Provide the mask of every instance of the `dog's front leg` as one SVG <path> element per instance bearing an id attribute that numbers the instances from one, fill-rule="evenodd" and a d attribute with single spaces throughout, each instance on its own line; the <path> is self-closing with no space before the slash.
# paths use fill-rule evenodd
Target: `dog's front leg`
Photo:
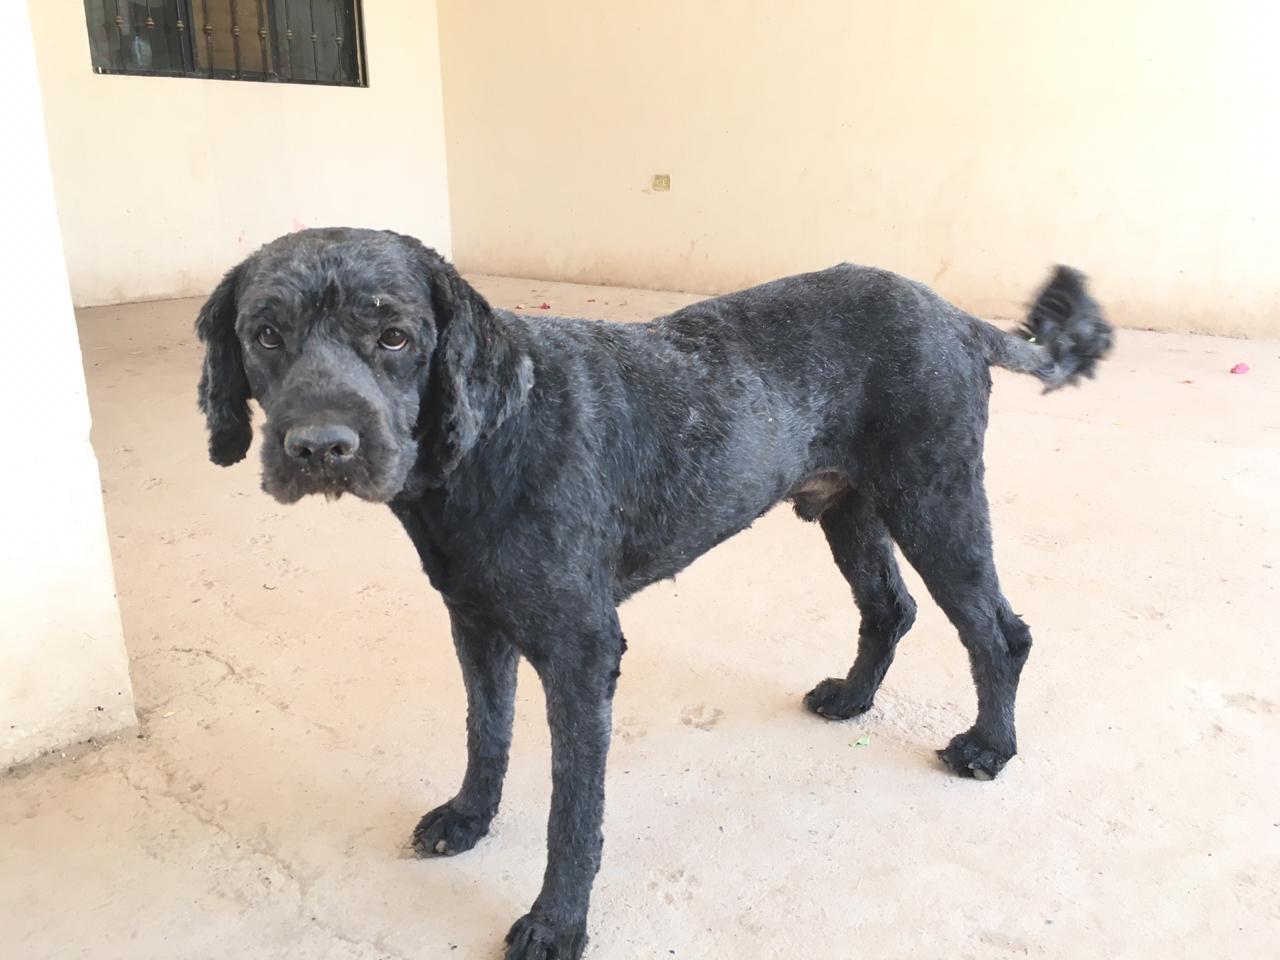
<path id="1" fill-rule="evenodd" d="M 468 850 L 486 834 L 499 805 L 511 745 L 518 652 L 499 627 L 460 608 L 450 608 L 453 637 L 467 694 L 467 764 L 462 786 L 454 798 L 423 816 L 413 833 L 413 847 L 420 856 L 452 855 Z"/>
<path id="2" fill-rule="evenodd" d="M 576 624 L 565 617 L 558 626 L 558 634 L 525 651 L 543 683 L 552 745 L 552 793 L 548 830 L 548 861 L 541 890 L 529 913 L 516 922 L 508 934 L 506 960 L 579 960 L 587 943 L 586 922 L 591 888 L 601 859 L 605 769 L 611 730 L 611 705 L 623 643 L 612 602 L 598 606 L 594 617 L 576 610 Z"/>

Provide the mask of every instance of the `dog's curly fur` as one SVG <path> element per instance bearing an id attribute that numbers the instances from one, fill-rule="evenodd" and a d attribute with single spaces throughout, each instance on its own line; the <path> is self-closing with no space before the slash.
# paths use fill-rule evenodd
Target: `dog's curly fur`
<path id="1" fill-rule="evenodd" d="M 250 397 L 264 407 L 263 488 L 286 503 L 308 493 L 354 494 L 388 504 L 416 546 L 427 574 L 448 605 L 468 699 L 466 773 L 458 795 L 421 818 L 413 842 L 423 856 L 464 852 L 484 835 L 497 809 L 508 760 L 518 656 L 527 657 L 545 686 L 554 779 L 543 890 L 507 938 L 510 959 L 580 957 L 592 880 L 598 868 L 611 701 L 625 644 L 615 608 L 636 590 L 678 571 L 785 499 L 822 529 L 861 611 L 857 657 L 846 677 L 823 680 L 804 698 L 808 709 L 830 720 L 867 711 L 916 609 L 894 561 L 896 543 L 957 629 L 970 656 L 978 697 L 977 721 L 939 754 L 960 775 L 992 779 L 1016 751 L 1013 702 L 1032 637 L 1001 593 L 993 560 L 982 460 L 992 363 L 1036 375 L 1049 390 L 1090 375 L 1113 336 L 1078 272 L 1060 267 L 1035 302 L 1021 337 L 1002 332 L 942 300 L 928 288 L 888 272 L 845 264 L 694 304 L 650 323 L 628 325 L 517 315 L 493 308 L 440 257 L 411 238 L 373 231 L 336 229 L 296 233 L 270 244 L 228 273 L 199 315 L 196 328 L 207 350 L 199 392 L 214 463 L 235 463 L 250 447 Z M 286 442 L 292 430 L 337 424 L 360 442 L 352 457 L 299 459 Z"/>

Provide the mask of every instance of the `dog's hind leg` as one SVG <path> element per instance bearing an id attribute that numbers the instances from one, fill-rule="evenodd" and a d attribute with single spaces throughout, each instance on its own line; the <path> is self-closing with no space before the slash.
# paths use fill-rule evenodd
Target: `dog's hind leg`
<path id="1" fill-rule="evenodd" d="M 413 834 L 413 847 L 420 856 L 452 855 L 471 849 L 487 832 L 498 808 L 511 745 L 518 658 L 517 648 L 492 625 L 476 621 L 463 612 L 451 609 L 453 635 L 467 697 L 467 765 L 462 785 L 455 797 L 422 817 Z"/>
<path id="2" fill-rule="evenodd" d="M 805 696 L 805 706 L 827 719 L 846 719 L 868 710 L 892 661 L 898 641 L 911 628 L 917 608 L 900 575 L 889 532 L 870 501 L 850 488 L 820 515 L 819 519 L 838 567 L 851 586 L 861 616 L 856 660 L 845 678 L 827 678 Z"/>
<path id="3" fill-rule="evenodd" d="M 1028 628 L 1012 610 L 1000 589 L 993 557 L 988 507 L 979 460 L 966 457 L 940 469 L 933 463 L 927 480 L 898 494 L 885 509 L 886 522 L 907 559 L 920 574 L 929 591 L 956 629 L 968 652 L 978 700 L 977 720 L 971 729 L 955 737 L 938 755 L 960 775 L 986 780 L 993 779 L 1016 752 L 1015 703 L 1020 675 L 1032 645 Z"/>

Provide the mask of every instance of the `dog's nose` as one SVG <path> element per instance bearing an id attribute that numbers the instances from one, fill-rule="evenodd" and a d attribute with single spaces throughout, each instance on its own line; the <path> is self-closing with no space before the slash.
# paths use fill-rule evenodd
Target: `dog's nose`
<path id="1" fill-rule="evenodd" d="M 310 424 L 291 427 L 285 434 L 284 443 L 285 451 L 289 457 L 302 463 L 326 463 L 332 465 L 340 465 L 352 459 L 359 447 L 359 436 L 354 430 L 339 424 Z"/>

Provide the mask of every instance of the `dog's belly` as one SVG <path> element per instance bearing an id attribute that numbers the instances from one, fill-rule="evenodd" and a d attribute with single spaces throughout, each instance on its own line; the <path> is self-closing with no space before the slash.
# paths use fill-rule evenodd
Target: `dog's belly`
<path id="1" fill-rule="evenodd" d="M 654 582 L 673 577 L 699 557 L 748 527 L 757 519 L 785 498 L 791 485 L 785 478 L 763 478 L 745 478 L 721 495 L 697 502 L 664 505 L 644 512 L 626 524 L 615 579 L 615 596 L 619 601 Z"/>
<path id="2" fill-rule="evenodd" d="M 614 507 L 620 536 L 615 573 L 615 593 L 620 599 L 658 580 L 670 579 L 704 553 L 748 527 L 759 517 L 788 496 L 826 459 L 818 440 L 825 429 L 823 408 L 789 384 L 772 382 L 746 361 L 731 354 L 711 375 L 704 370 L 681 386 L 659 373 L 630 386 L 628 410 L 630 418 L 618 434 L 639 439 L 625 449 Z M 652 383 L 664 383 L 663 391 L 654 391 Z"/>

